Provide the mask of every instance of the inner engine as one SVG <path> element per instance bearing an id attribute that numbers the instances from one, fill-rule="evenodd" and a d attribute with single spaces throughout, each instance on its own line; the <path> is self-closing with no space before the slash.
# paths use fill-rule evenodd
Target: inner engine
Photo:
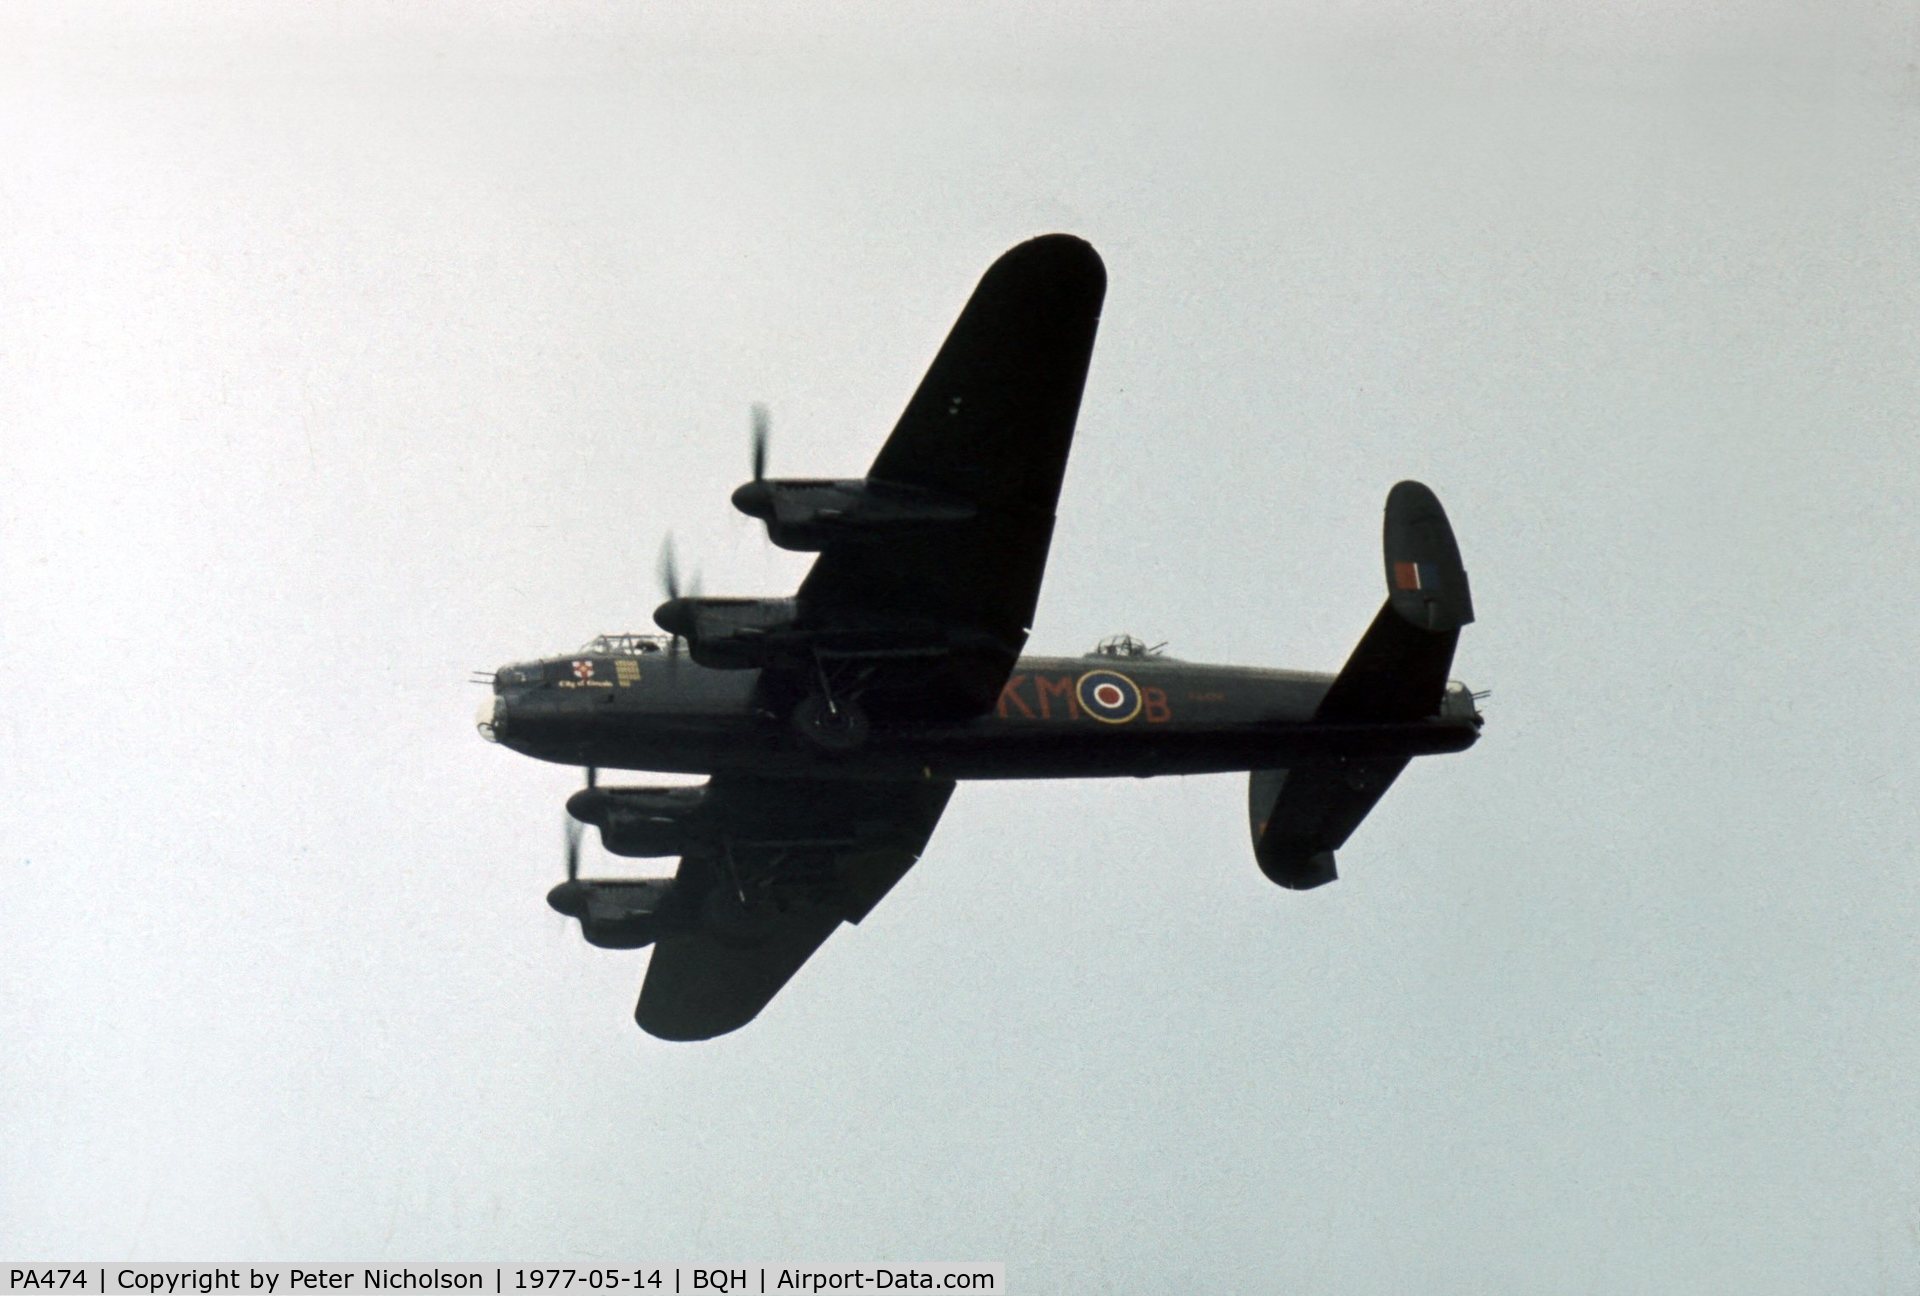
<path id="1" fill-rule="evenodd" d="M 574 819 L 599 828 L 604 847 L 610 853 L 631 858 L 684 855 L 698 827 L 706 795 L 705 786 L 674 786 L 670 787 L 598 787 L 576 792 L 567 803 L 567 811 Z"/>

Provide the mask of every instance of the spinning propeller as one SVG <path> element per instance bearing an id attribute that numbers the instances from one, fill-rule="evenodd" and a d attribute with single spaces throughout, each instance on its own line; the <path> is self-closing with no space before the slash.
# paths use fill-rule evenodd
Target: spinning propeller
<path id="1" fill-rule="evenodd" d="M 584 825 L 567 812 L 564 817 L 565 833 L 565 880 L 551 889 L 547 897 L 549 905 L 558 912 L 568 917 L 578 917 L 584 912 L 589 888 L 579 880 L 580 856 Z M 597 768 L 590 766 L 585 769 L 587 789 L 597 787 Z"/>
<path id="2" fill-rule="evenodd" d="M 677 659 L 682 649 L 685 630 L 681 628 L 690 612 L 681 603 L 683 593 L 672 535 L 670 531 L 663 540 L 658 563 L 657 576 L 667 601 L 655 612 L 655 622 L 672 635 L 669 648 L 669 660 Z M 701 579 L 697 572 L 685 593 L 688 598 L 697 599 L 701 596 Z"/>
<path id="3" fill-rule="evenodd" d="M 658 580 L 669 601 L 681 597 L 680 584 L 673 538 L 670 531 L 663 539 L 657 569 Z"/>
<path id="4" fill-rule="evenodd" d="M 694 611 L 682 599 L 696 600 L 701 597 L 701 580 L 697 571 L 689 586 L 683 591 L 673 538 L 670 531 L 663 539 L 657 566 L 657 578 L 666 599 L 655 613 L 655 623 L 670 634 L 669 661 L 678 662 Z M 732 502 L 748 516 L 771 518 L 773 509 L 773 493 L 765 478 L 770 440 L 770 417 L 767 405 L 756 403 L 751 407 L 750 455 L 752 480 L 735 491 Z"/>
<path id="5" fill-rule="evenodd" d="M 734 507 L 745 515 L 763 520 L 771 519 L 773 512 L 773 494 L 766 482 L 766 470 L 770 437 L 770 418 L 768 406 L 756 402 L 751 408 L 751 481 L 736 489 L 731 498 Z"/>
<path id="6" fill-rule="evenodd" d="M 581 843 L 584 825 L 570 814 L 565 815 L 566 837 L 566 879 L 570 884 L 578 881 Z M 586 770 L 586 787 L 590 790 L 597 786 L 597 768 L 589 766 Z"/>

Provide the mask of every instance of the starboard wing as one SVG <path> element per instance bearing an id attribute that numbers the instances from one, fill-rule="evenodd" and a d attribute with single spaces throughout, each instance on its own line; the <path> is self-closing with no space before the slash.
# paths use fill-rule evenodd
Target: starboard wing
<path id="1" fill-rule="evenodd" d="M 1033 619 L 1055 518 L 1055 510 L 1091 357 L 1106 282 L 1103 264 L 1089 243 L 1057 233 L 1030 240 L 1006 252 L 986 272 L 868 473 L 869 482 L 916 488 L 972 506 L 969 521 L 874 543 L 834 544 L 823 550 L 798 592 L 800 625 L 813 628 L 886 623 L 928 627 L 949 646 L 934 657 L 875 664 L 863 688 L 867 708 L 878 716 L 981 714 L 992 706 L 1024 644 Z"/>
<path id="2" fill-rule="evenodd" d="M 774 779 L 725 773 L 714 776 L 708 789 L 716 840 L 684 856 L 674 884 L 696 918 L 683 929 L 663 935 L 656 944 L 634 1015 L 641 1028 L 660 1039 L 683 1041 L 706 1039 L 735 1030 L 753 1019 L 843 921 L 858 923 L 901 878 L 921 854 L 953 789 L 951 781 L 890 782 Z"/>

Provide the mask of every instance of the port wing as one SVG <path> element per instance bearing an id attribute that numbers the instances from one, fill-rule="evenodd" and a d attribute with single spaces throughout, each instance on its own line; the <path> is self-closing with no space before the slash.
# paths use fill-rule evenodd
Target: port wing
<path id="1" fill-rule="evenodd" d="M 683 857 L 674 883 L 688 921 L 658 938 L 635 1013 L 642 1030 L 665 1040 L 700 1040 L 730 1032 L 752 1020 L 842 922 L 859 922 L 916 862 L 940 817 L 954 784 L 939 780 L 891 783 L 848 780 L 791 780 L 719 773 L 709 782 L 713 832 Z"/>

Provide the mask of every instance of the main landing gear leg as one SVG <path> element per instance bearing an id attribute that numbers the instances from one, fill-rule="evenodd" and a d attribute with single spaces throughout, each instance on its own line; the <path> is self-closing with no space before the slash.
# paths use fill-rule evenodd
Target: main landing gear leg
<path id="1" fill-rule="evenodd" d="M 818 689 L 807 695 L 794 708 L 792 722 L 801 735 L 824 752 L 837 754 L 854 750 L 865 742 L 871 725 L 864 711 L 853 699 L 835 698 L 824 664 L 817 653 L 813 656 Z"/>

